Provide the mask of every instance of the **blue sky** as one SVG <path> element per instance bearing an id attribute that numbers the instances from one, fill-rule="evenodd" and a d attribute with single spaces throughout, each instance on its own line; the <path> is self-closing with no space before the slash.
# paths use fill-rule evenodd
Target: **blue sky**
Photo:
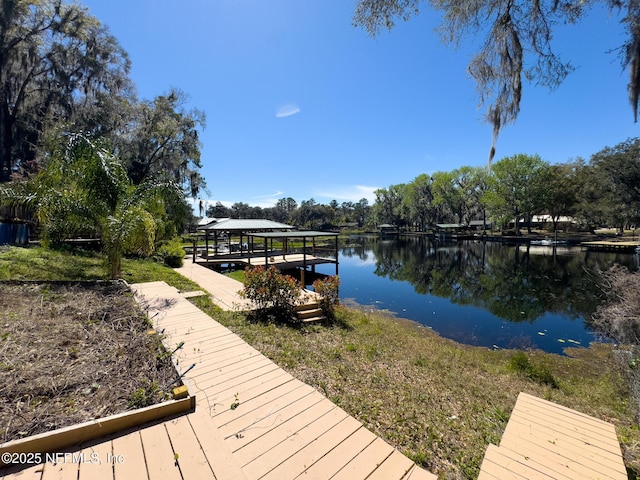
<path id="1" fill-rule="evenodd" d="M 131 74 L 141 98 L 150 99 L 175 87 L 189 94 L 189 107 L 205 111 L 208 122 L 202 136 L 202 172 L 210 192 L 203 197 L 228 204 L 242 202 L 265 207 L 284 197 L 321 202 L 374 199 L 373 189 L 410 181 L 420 174 L 447 171 L 466 165 L 486 165 L 492 129 L 481 120 L 486 107 L 479 108 L 474 83 L 465 70 L 478 44 L 468 38 L 457 50 L 441 44 L 434 28 L 439 24 L 436 15 L 425 5 L 420 15 L 375 39 L 351 24 L 355 1 L 336 0 L 190 0 L 182 2 L 163 0 L 82 0 L 94 16 L 107 25 L 133 61 Z M 525 83 L 518 122 L 505 128 L 498 141 L 495 160 L 518 153 L 537 154 L 550 163 L 561 163 L 580 156 L 586 159 L 601 149 L 640 135 L 640 125 L 634 123 L 627 95 L 628 71 L 623 72 L 618 57 L 609 52 L 622 44 L 625 37 L 616 17 L 598 9 L 578 25 L 560 28 L 554 40 L 555 50 L 577 68 L 556 91 Z"/>

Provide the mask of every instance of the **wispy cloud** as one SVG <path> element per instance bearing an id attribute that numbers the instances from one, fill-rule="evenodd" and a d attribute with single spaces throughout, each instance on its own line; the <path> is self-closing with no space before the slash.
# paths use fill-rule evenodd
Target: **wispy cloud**
<path id="1" fill-rule="evenodd" d="M 365 197 L 371 205 L 375 199 L 374 191 L 381 187 L 358 185 L 353 185 L 351 186 L 339 186 L 317 191 L 316 195 L 330 200 L 334 199 L 338 201 L 351 201 L 356 202 Z"/>
<path id="2" fill-rule="evenodd" d="M 294 115 L 300 112 L 301 110 L 299 106 L 295 104 L 286 104 L 279 107 L 276 112 L 276 118 L 282 118 Z"/>
<path id="3" fill-rule="evenodd" d="M 276 191 L 275 193 L 269 194 L 254 196 L 250 199 L 248 203 L 253 206 L 257 206 L 263 208 L 269 208 L 274 206 L 279 199 L 283 197 L 284 192 L 280 191 Z"/>

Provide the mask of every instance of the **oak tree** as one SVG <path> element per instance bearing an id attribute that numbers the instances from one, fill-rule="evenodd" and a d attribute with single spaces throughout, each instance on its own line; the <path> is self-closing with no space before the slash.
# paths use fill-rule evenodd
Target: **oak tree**
<path id="1" fill-rule="evenodd" d="M 444 17 L 438 30 L 443 42 L 456 45 L 465 37 L 482 38 L 480 48 L 469 64 L 468 71 L 476 82 L 480 102 L 489 104 L 485 119 L 493 126 L 493 142 L 489 157 L 489 166 L 495 153 L 495 141 L 503 125 L 515 121 L 520 109 L 523 81 L 531 81 L 550 88 L 557 87 L 572 70 L 571 63 L 562 59 L 552 49 L 553 30 L 560 24 L 580 22 L 589 7 L 598 3 L 604 4 L 610 11 L 621 12 L 620 21 L 626 30 L 626 37 L 618 50 L 624 68 L 628 67 L 630 72 L 629 95 L 634 117 L 637 122 L 640 97 L 640 2 L 635 0 L 526 0 L 384 0 L 358 0 L 353 21 L 375 37 L 383 29 L 392 30 L 398 18 L 406 21 L 419 13 L 420 6 L 425 3 Z"/>
<path id="2" fill-rule="evenodd" d="M 73 121 L 73 115 L 79 106 L 86 106 L 106 98 L 117 98 L 123 90 L 131 86 L 128 78 L 129 60 L 126 53 L 103 25 L 83 7 L 77 4 L 68 4 L 60 0 L 4 0 L 0 7 L 0 183 L 9 180 L 12 175 L 37 170 L 37 157 L 48 129 L 61 123 Z"/>

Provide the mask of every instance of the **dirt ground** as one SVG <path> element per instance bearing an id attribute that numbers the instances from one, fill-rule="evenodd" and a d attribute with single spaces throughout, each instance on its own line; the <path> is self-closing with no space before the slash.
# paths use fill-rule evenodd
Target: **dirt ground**
<path id="1" fill-rule="evenodd" d="M 158 336 L 149 334 L 150 324 L 138 308 L 128 288 L 121 283 L 32 283 L 0 282 L 0 443 L 150 405 L 169 398 L 170 384 L 177 374 Z"/>

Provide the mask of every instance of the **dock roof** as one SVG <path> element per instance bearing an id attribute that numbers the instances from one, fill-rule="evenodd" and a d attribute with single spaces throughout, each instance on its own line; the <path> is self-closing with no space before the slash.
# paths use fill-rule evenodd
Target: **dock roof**
<path id="1" fill-rule="evenodd" d="M 241 231 L 246 232 L 272 230 L 289 230 L 294 228 L 293 226 L 265 219 L 237 219 L 227 218 L 208 225 L 198 227 L 198 230 L 213 231 Z"/>
<path id="2" fill-rule="evenodd" d="M 314 237 L 318 237 L 339 236 L 339 233 L 335 232 L 317 231 L 296 230 L 296 231 L 268 232 L 264 232 L 252 233 L 251 235 L 255 237 L 262 238 L 291 238 Z"/>

